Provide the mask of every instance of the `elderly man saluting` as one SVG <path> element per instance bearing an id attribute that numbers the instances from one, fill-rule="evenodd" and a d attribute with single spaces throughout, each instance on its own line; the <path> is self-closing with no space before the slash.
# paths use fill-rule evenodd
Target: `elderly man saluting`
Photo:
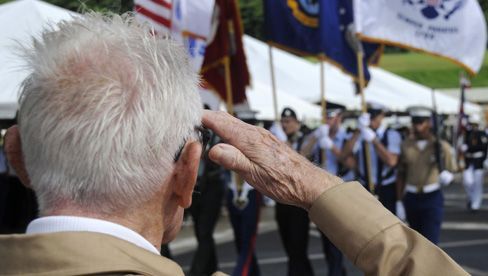
<path id="1" fill-rule="evenodd" d="M 341 251 L 368 275 L 410 274 L 415 275 L 466 275 L 464 271 L 441 250 L 404 225 L 356 182 L 340 184 L 344 181 L 316 167 L 263 129 L 248 125 L 224 113 L 207 112 L 202 115 L 200 99 L 196 96 L 197 76 L 191 72 L 182 50 L 171 42 L 154 36 L 146 29 L 134 23 L 130 16 L 105 17 L 98 14 L 88 14 L 60 24 L 57 31 L 47 30 L 26 55 L 33 71 L 23 84 L 18 127 L 10 127 L 6 139 L 6 154 L 22 181 L 33 188 L 39 200 L 41 217 L 30 224 L 26 234 L 0 237 L 0 275 L 59 275 L 135 274 L 144 275 L 183 275 L 181 267 L 157 254 L 161 243 L 170 241 L 178 233 L 182 220 L 183 209 L 190 205 L 202 148 L 199 140 L 200 120 L 228 143 L 214 146 L 209 153 L 210 158 L 217 163 L 235 171 L 262 193 L 282 203 L 298 206 L 308 211 L 310 217 Z"/>

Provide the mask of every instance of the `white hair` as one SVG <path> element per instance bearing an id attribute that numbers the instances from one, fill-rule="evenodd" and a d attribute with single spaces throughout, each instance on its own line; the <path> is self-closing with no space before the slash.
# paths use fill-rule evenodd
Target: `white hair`
<path id="1" fill-rule="evenodd" d="M 198 77 L 191 69 L 184 50 L 173 42 L 153 35 L 149 29 L 136 23 L 131 15 L 103 15 L 95 13 L 89 13 L 60 23 L 44 31 L 40 39 L 34 39 L 33 47 L 26 51 L 28 66 L 32 73 L 24 82 L 20 103 L 19 126 L 26 167 L 33 188 L 37 195 L 41 212 L 46 213 L 68 204 L 95 211 L 108 213 L 129 208 L 148 200 L 152 193 L 159 189 L 172 171 L 175 154 L 187 139 L 195 136 L 195 126 L 200 124 L 202 105 L 197 91 Z"/>

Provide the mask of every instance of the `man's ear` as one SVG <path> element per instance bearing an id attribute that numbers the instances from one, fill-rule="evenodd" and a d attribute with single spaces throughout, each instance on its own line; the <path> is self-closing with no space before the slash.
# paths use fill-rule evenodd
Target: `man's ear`
<path id="1" fill-rule="evenodd" d="M 22 147 L 20 133 L 16 124 L 8 129 L 5 135 L 4 142 L 4 150 L 8 161 L 15 171 L 22 184 L 28 188 L 31 188 L 30 181 L 29 177 L 26 170 L 24 161 Z"/>
<path id="2" fill-rule="evenodd" d="M 173 194 L 177 197 L 179 205 L 183 208 L 187 208 L 191 205 L 193 192 L 196 181 L 200 159 L 202 149 L 199 142 L 188 142 L 185 146 L 179 158 L 176 162 L 174 166 L 174 170 L 171 179 L 170 184 L 173 190 Z"/>

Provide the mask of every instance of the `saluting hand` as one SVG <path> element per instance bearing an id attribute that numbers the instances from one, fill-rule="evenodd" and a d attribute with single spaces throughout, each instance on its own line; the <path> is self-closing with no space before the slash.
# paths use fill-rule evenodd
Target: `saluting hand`
<path id="1" fill-rule="evenodd" d="M 327 189 L 344 181 L 318 168 L 275 137 L 267 130 L 247 124 L 231 116 L 224 112 L 204 111 L 202 121 L 205 126 L 212 130 L 228 144 L 217 144 L 209 151 L 209 157 L 215 162 L 240 174 L 246 181 L 263 194 L 281 203 L 295 205 L 308 210 L 316 199 Z"/>

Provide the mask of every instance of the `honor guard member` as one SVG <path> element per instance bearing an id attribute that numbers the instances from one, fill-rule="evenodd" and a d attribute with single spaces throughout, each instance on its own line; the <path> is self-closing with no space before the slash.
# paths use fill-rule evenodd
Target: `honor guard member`
<path id="1" fill-rule="evenodd" d="M 308 246 L 310 223 L 309 217 L 304 209 L 294 206 L 276 203 L 275 210 L 275 216 L 278 226 L 279 233 L 285 250 L 288 257 L 288 276 L 302 276 L 313 275 L 312 267 L 308 257 Z M 300 130 L 301 125 L 294 110 L 288 107 L 283 109 L 281 116 L 281 126 L 274 124 L 270 130 L 278 139 L 285 142 L 296 151 L 300 152 L 303 145 L 305 136 Z"/>
<path id="2" fill-rule="evenodd" d="M 192 204 L 189 209 L 191 215 L 194 223 L 194 230 L 198 245 L 193 258 L 189 274 L 193 276 L 210 275 L 218 270 L 218 261 L 215 243 L 213 235 L 217 221 L 220 215 L 225 192 L 225 176 L 223 168 L 213 162 L 206 156 L 200 161 L 196 186 L 192 198 Z M 213 132 L 209 131 L 208 139 L 207 150 L 221 141 Z M 204 109 L 211 109 L 208 105 L 204 104 Z"/>
<path id="3" fill-rule="evenodd" d="M 259 276 L 260 272 L 255 252 L 256 246 L 256 239 L 262 203 L 262 195 L 235 173 L 231 173 L 229 187 L 226 198 L 226 203 L 232 228 L 234 235 L 234 241 L 237 253 L 237 257 L 236 264 L 232 273 L 233 276 Z M 237 113 L 237 117 L 247 123 L 255 125 L 257 121 L 254 116 L 255 112 L 251 111 L 241 111 Z"/>
<path id="4" fill-rule="evenodd" d="M 480 118 L 477 114 L 469 116 L 468 122 L 468 128 L 464 138 L 464 142 L 461 148 L 462 156 L 464 160 L 465 168 L 463 174 L 463 185 L 466 191 L 468 199 L 467 206 L 468 210 L 476 212 L 481 206 L 483 196 L 484 168 L 484 162 L 487 156 L 488 140 L 486 132 L 479 130 Z"/>
<path id="5" fill-rule="evenodd" d="M 397 183 L 398 187 L 398 198 L 403 200 L 405 207 L 407 220 L 410 226 L 424 236 L 434 244 L 438 244 L 443 214 L 443 207 L 444 201 L 441 186 L 450 184 L 453 179 L 453 174 L 449 172 L 455 170 L 449 144 L 444 141 L 440 141 L 433 133 L 432 112 L 430 109 L 422 107 L 410 108 L 409 112 L 411 117 L 413 132 L 413 137 L 408 139 L 402 143 L 398 171 Z"/>
<path id="6" fill-rule="evenodd" d="M 374 186 L 374 191 L 378 197 L 379 201 L 389 210 L 393 213 L 399 215 L 396 209 L 399 204 L 396 201 L 396 190 L 395 186 L 396 178 L 396 168 L 400 151 L 401 141 L 401 135 L 395 130 L 381 124 L 385 116 L 386 107 L 376 104 L 368 104 L 368 112 L 361 115 L 358 120 L 358 129 L 347 143 L 344 152 L 347 156 L 351 151 L 355 155 L 356 163 L 355 169 L 358 180 L 369 189 L 367 163 L 365 162 L 366 158 L 366 151 L 364 145 L 369 147 L 370 158 L 369 160 L 371 176 Z"/>
<path id="7" fill-rule="evenodd" d="M 351 135 L 347 133 L 346 129 L 342 127 L 342 117 L 343 109 L 338 108 L 336 109 L 327 109 L 327 123 L 318 128 L 308 137 L 304 146 L 302 147 L 301 154 L 310 159 L 310 158 L 323 169 L 334 175 L 341 177 L 345 181 L 352 181 L 354 177 L 352 170 L 350 170 L 342 163 L 342 150 L 346 141 L 349 140 Z M 346 275 L 346 270 L 343 263 L 343 253 L 323 234 L 321 234 L 322 244 L 324 253 L 328 267 L 328 276 Z"/>

